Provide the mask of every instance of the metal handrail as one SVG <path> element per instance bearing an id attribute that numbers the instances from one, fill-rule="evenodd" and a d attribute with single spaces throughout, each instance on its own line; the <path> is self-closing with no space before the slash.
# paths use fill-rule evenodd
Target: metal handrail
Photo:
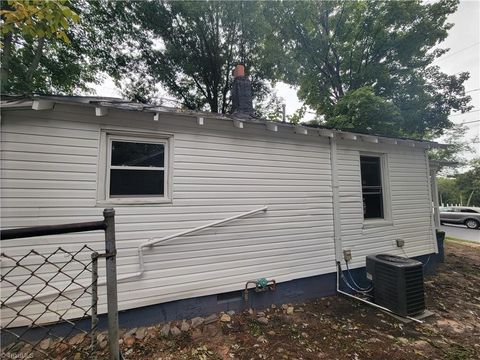
<path id="1" fill-rule="evenodd" d="M 187 235 L 212 227 L 232 221 L 238 219 L 249 216 L 262 211 L 266 212 L 269 206 L 265 206 L 260 208 L 246 212 L 223 219 L 206 224 L 192 229 L 183 231 L 157 239 L 151 239 L 145 243 L 140 245 L 138 249 L 139 263 L 140 267 L 140 271 L 134 274 L 123 277 L 119 277 L 119 280 L 129 279 L 133 277 L 137 277 L 142 275 L 144 271 L 143 248 L 149 247 L 150 248 L 154 246 L 165 242 L 174 238 Z"/>
<path id="2" fill-rule="evenodd" d="M 146 243 L 140 246 L 145 247 L 151 247 L 157 244 L 165 242 L 174 238 L 187 235 L 207 228 L 212 227 L 231 221 L 252 215 L 258 212 L 262 211 L 266 212 L 269 206 L 264 206 L 264 207 L 247 212 L 236 215 L 204 225 L 188 230 L 184 231 L 174 234 L 166 236 L 156 240 L 152 238 Z"/>
<path id="3" fill-rule="evenodd" d="M 255 214 L 261 211 L 267 212 L 268 206 L 263 207 L 247 212 L 242 213 L 234 216 L 213 222 L 191 229 L 157 239 L 151 239 L 145 243 L 141 244 L 138 248 L 139 263 L 140 269 L 137 273 L 120 276 L 117 276 L 117 282 L 142 276 L 145 270 L 144 268 L 143 253 L 143 248 L 150 247 L 150 248 L 158 244 L 165 242 L 174 238 L 186 235 L 212 227 Z M 11 305 L 31 300 L 31 297 L 25 297 L 23 298 L 17 298 L 7 302 Z M 52 291 L 37 295 L 37 299 L 57 295 L 58 291 Z M 81 287 L 71 287 L 63 292 L 69 292 L 81 289 Z M 97 281 L 97 286 L 105 285 L 107 283 L 105 279 Z"/>

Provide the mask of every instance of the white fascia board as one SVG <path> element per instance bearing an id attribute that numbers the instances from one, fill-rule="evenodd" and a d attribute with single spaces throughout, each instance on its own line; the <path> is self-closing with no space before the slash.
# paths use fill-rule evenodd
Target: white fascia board
<path id="1" fill-rule="evenodd" d="M 357 140 L 357 135 L 350 133 L 341 132 L 340 134 L 341 138 L 348 140 Z"/>
<path id="2" fill-rule="evenodd" d="M 305 135 L 309 134 L 308 133 L 308 132 L 307 128 L 300 126 L 296 126 L 295 129 L 295 133 Z"/>
<path id="3" fill-rule="evenodd" d="M 95 107 L 95 115 L 100 117 L 103 116 L 109 115 L 108 114 L 108 108 L 104 107 Z"/>
<path id="4" fill-rule="evenodd" d="M 53 109 L 54 105 L 54 101 L 44 100 L 39 99 L 35 99 L 33 102 L 32 107 L 33 110 L 46 110 Z"/>
<path id="5" fill-rule="evenodd" d="M 266 129 L 270 131 L 277 132 L 278 130 L 278 125 L 272 122 L 267 122 L 266 125 Z"/>
<path id="6" fill-rule="evenodd" d="M 397 139 L 397 143 L 400 145 L 410 147 L 415 147 L 415 142 L 412 140 Z"/>
<path id="7" fill-rule="evenodd" d="M 379 142 L 384 144 L 388 144 L 397 145 L 398 143 L 397 139 L 389 138 L 381 138 L 383 137 L 379 138 Z"/>
<path id="8" fill-rule="evenodd" d="M 233 120 L 233 124 L 236 128 L 243 129 L 244 126 L 243 121 L 239 120 Z"/>
<path id="9" fill-rule="evenodd" d="M 372 143 L 378 143 L 379 141 L 378 137 L 370 135 L 361 135 L 361 137 L 362 141 Z"/>
<path id="10" fill-rule="evenodd" d="M 435 147 L 435 146 L 429 143 L 425 142 L 414 142 L 415 146 L 421 148 L 425 149 L 429 149 Z"/>
<path id="11" fill-rule="evenodd" d="M 319 131 L 319 135 L 322 136 L 332 138 L 334 137 L 334 132 L 332 130 L 324 129 L 320 129 Z"/>

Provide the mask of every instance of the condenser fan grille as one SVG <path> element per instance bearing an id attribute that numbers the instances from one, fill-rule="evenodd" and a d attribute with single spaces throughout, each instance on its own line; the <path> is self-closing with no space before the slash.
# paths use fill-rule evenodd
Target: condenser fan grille
<path id="1" fill-rule="evenodd" d="M 371 275 L 374 287 L 374 302 L 385 307 L 402 316 L 410 316 L 418 314 L 425 310 L 425 303 L 423 277 L 423 264 L 416 260 L 386 254 L 367 256 L 367 272 Z"/>

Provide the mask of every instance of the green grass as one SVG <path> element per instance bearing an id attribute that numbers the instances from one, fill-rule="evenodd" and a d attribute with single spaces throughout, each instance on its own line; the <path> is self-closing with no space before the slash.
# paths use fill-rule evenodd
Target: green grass
<path id="1" fill-rule="evenodd" d="M 446 242 L 456 242 L 465 243 L 478 244 L 478 242 L 470 240 L 465 240 L 452 237 L 448 236 L 446 236 L 445 239 Z"/>
<path id="2" fill-rule="evenodd" d="M 262 326 L 258 321 L 254 319 L 250 319 L 248 325 L 250 332 L 253 336 L 257 337 L 261 335 L 263 335 L 263 331 Z"/>

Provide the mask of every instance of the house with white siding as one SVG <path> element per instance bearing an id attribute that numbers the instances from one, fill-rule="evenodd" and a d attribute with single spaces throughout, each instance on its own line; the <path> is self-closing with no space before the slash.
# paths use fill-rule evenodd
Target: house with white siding
<path id="1" fill-rule="evenodd" d="M 351 251 L 350 267 L 359 278 L 364 276 L 366 255 L 385 253 L 414 257 L 426 262 L 437 250 L 432 202 L 436 196 L 432 191 L 427 150 L 440 145 L 427 141 L 400 139 L 260 120 L 251 116 L 251 101 L 242 81 L 249 81 L 243 74 L 236 77 L 237 87 L 234 91 L 234 114 L 230 116 L 133 103 L 111 98 L 38 96 L 31 98 L 4 98 L 1 113 L 1 227 L 10 228 L 98 220 L 104 208 L 114 207 L 116 214 L 118 297 L 121 323 L 150 322 L 190 317 L 222 310 L 267 306 L 271 303 L 286 303 L 335 293 L 336 260 L 344 263 L 344 250 Z M 19 256 L 31 248 L 47 253 L 58 247 L 71 248 L 85 243 L 94 248 L 103 249 L 103 237 L 94 232 L 88 233 L 20 239 L 2 242 L 2 251 Z M 262 278 L 276 281 L 276 290 L 250 294 L 246 304 L 242 294 L 247 282 Z M 104 289 L 100 288 L 100 314 L 106 311 Z M 403 240 L 404 247 L 397 246 L 398 240 Z"/>

